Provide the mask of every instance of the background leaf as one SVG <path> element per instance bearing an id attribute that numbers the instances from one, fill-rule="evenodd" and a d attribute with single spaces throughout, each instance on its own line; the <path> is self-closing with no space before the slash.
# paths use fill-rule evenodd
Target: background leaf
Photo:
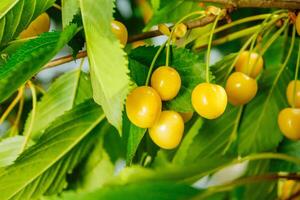
<path id="1" fill-rule="evenodd" d="M 30 41 L 21 46 L 8 60 L 0 69 L 0 102 L 2 102 L 6 99 L 23 84 L 34 75 L 52 58 L 53 58 L 74 35 L 76 31 L 76 25 L 70 26 L 62 32 L 56 32 L 46 33 L 37 38 Z"/>
<path id="2" fill-rule="evenodd" d="M 0 191 L 2 199 L 10 199 L 10 198 L 26 200 L 27 199 L 35 199 L 39 197 L 43 194 L 51 194 L 59 192 L 64 188 L 66 184 L 64 180 L 66 175 L 82 158 L 89 151 L 87 148 L 95 138 L 91 137 L 87 137 L 91 132 L 104 118 L 104 116 L 100 107 L 90 101 L 84 102 L 86 103 L 81 104 L 57 119 L 46 131 L 37 143 L 24 152 L 16 161 L 14 164 L 6 168 L 0 172 Z M 14 177 L 10 175 L 14 173 Z"/>
<path id="3" fill-rule="evenodd" d="M 7 166 L 13 163 L 19 155 L 21 151 L 22 145 L 24 141 L 24 136 L 16 136 L 14 137 L 10 137 L 5 139 L 0 142 L 0 168 L 3 167 Z"/>
<path id="4" fill-rule="evenodd" d="M 36 113 L 31 132 L 31 137 L 36 140 L 40 137 L 42 133 L 56 118 L 60 116 L 66 111 L 70 110 L 72 107 L 81 103 L 88 99 L 92 99 L 92 91 L 89 77 L 79 69 L 72 71 L 67 73 L 59 77 L 51 86 L 48 91 L 37 104 Z M 25 127 L 24 133 L 27 133 L 30 125 L 31 119 L 31 113 L 27 120 Z"/>
<path id="5" fill-rule="evenodd" d="M 72 21 L 73 20 L 75 15 L 80 11 L 79 1 L 77 0 L 62 0 L 62 21 L 63 27 L 67 27 Z"/>
<path id="6" fill-rule="evenodd" d="M 113 34 L 111 30 L 111 21 L 113 20 L 112 16 L 114 3 L 110 0 L 104 0 L 96 5 L 94 0 L 80 0 L 80 4 L 87 44 L 87 49 L 89 57 L 90 69 L 93 91 L 94 100 L 101 105 L 109 122 L 121 132 L 122 122 L 122 114 L 123 104 L 129 90 L 130 81 L 128 75 L 127 61 L 125 58 L 125 54 L 121 47 L 119 42 Z"/>
<path id="7" fill-rule="evenodd" d="M 18 36 L 30 23 L 32 21 L 37 17 L 48 9 L 56 0 L 2 0 L 0 4 L 0 47 L 7 44 L 10 41 Z"/>

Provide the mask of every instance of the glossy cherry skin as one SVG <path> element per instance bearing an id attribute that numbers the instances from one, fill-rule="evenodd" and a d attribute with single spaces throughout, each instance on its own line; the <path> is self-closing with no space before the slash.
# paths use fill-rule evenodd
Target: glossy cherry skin
<path id="1" fill-rule="evenodd" d="M 288 85 L 286 92 L 287 99 L 289 104 L 291 105 L 289 106 L 293 106 L 297 108 L 300 108 L 300 82 L 298 79 L 297 81 L 293 80 L 294 81 L 291 81 Z M 294 88 L 295 90 L 295 96 L 294 93 Z"/>
<path id="2" fill-rule="evenodd" d="M 118 21 L 114 20 L 112 22 L 111 21 L 112 31 L 116 36 L 119 40 L 122 45 L 125 46 L 127 42 L 128 38 L 128 33 L 127 29 L 124 24 Z"/>
<path id="3" fill-rule="evenodd" d="M 230 75 L 226 83 L 226 92 L 228 97 L 228 101 L 232 104 L 236 106 L 245 104 L 252 100 L 255 96 L 258 90 L 257 81 L 243 73 L 239 72 L 234 72 L 234 73 Z"/>
<path id="4" fill-rule="evenodd" d="M 224 113 L 225 110 L 227 105 L 227 95 L 224 88 L 219 85 L 208 83 L 201 83 L 195 87 L 192 93 L 192 104 L 197 113 L 201 116 L 207 119 L 213 119 L 217 118 Z"/>
<path id="5" fill-rule="evenodd" d="M 187 112 L 183 113 L 181 112 L 179 113 L 183 119 L 185 123 L 191 120 L 193 116 L 194 112 Z"/>
<path id="6" fill-rule="evenodd" d="M 285 136 L 286 137 L 292 140 L 299 140 L 300 138 L 300 109 L 298 108 L 285 108 L 279 113 L 278 118 L 278 124 L 281 131 Z"/>
<path id="7" fill-rule="evenodd" d="M 237 72 L 241 72 L 248 75 L 253 78 L 255 78 L 259 75 L 263 68 L 263 63 L 264 65 L 263 59 L 260 55 L 254 52 L 251 52 L 251 55 L 249 51 L 243 51 L 239 56 L 237 61 L 235 64 L 235 69 Z"/>
<path id="8" fill-rule="evenodd" d="M 45 32 L 48 32 L 50 29 L 50 18 L 48 14 L 47 13 L 43 13 L 30 23 L 30 25 L 25 30 L 21 32 L 20 37 L 22 39 L 33 37 L 37 36 Z"/>
<path id="9" fill-rule="evenodd" d="M 299 12 L 296 18 L 296 23 L 295 24 L 298 35 L 300 36 L 300 14 Z"/>
<path id="10" fill-rule="evenodd" d="M 151 77 L 151 85 L 158 93 L 163 101 L 167 101 L 173 99 L 178 93 L 180 89 L 181 85 L 181 79 L 179 74 L 174 68 L 165 66 L 161 66 L 154 71 Z"/>
<path id="11" fill-rule="evenodd" d="M 173 111 L 162 111 L 160 116 L 159 118 L 153 126 L 149 129 L 149 133 L 152 140 L 152 141 L 160 147 L 164 149 L 172 149 L 177 147 L 181 141 L 183 135 L 184 129 L 184 122 L 181 116 L 177 112 Z"/>
<path id="12" fill-rule="evenodd" d="M 158 94 L 153 88 L 146 86 L 142 86 L 134 89 L 127 97 L 125 107 L 126 105 L 126 112 L 129 119 L 132 123 L 139 127 L 143 128 L 147 128 L 152 127 L 155 122 L 159 117 L 161 112 L 162 107 L 162 103 L 160 98 Z"/>

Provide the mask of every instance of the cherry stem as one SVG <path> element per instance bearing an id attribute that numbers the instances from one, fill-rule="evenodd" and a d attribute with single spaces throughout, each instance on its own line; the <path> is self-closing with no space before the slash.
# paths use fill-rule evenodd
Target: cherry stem
<path id="1" fill-rule="evenodd" d="M 15 120 L 13 125 L 12 130 L 10 133 L 10 137 L 17 135 L 15 134 L 17 129 L 18 129 L 20 120 L 21 118 L 22 113 L 24 106 L 24 96 L 22 95 L 20 99 L 18 110 L 16 120 Z"/>
<path id="2" fill-rule="evenodd" d="M 297 62 L 295 72 L 294 82 L 293 93 L 293 103 L 292 107 L 295 108 L 296 99 L 297 83 L 299 70 L 300 60 L 300 40 L 299 43 L 299 47 L 298 51 Z"/>
<path id="3" fill-rule="evenodd" d="M 210 69 L 209 70 L 210 60 L 210 56 L 212 43 L 214 32 L 215 29 L 220 18 L 221 14 L 218 14 L 214 22 L 212 27 L 210 36 L 208 44 L 207 52 L 206 57 L 206 82 L 209 83 L 210 81 L 209 75 Z"/>
<path id="4" fill-rule="evenodd" d="M 29 127 L 26 132 L 24 132 L 25 139 L 21 149 L 21 153 L 25 150 L 28 143 L 30 139 L 32 133 L 32 129 L 34 124 L 36 112 L 37 100 L 36 90 L 33 83 L 30 81 L 28 81 L 28 85 L 31 91 L 32 95 L 32 109 L 30 121 Z"/>
<path id="5" fill-rule="evenodd" d="M 177 22 L 176 23 L 172 28 L 171 32 L 167 41 L 166 48 L 166 59 L 165 66 L 169 67 L 170 53 L 170 49 L 171 41 L 173 37 L 174 32 L 178 25 L 179 24 L 181 23 L 190 17 L 194 16 L 195 15 L 201 15 L 200 19 L 205 16 L 204 13 L 204 11 L 197 11 L 193 12 L 183 17 Z"/>
<path id="6" fill-rule="evenodd" d="M 164 43 L 164 44 L 160 46 L 153 59 L 150 66 L 147 76 L 146 82 L 145 84 L 146 86 L 149 85 L 151 75 L 155 64 L 157 59 L 158 59 L 159 56 L 165 46 L 167 42 Z"/>

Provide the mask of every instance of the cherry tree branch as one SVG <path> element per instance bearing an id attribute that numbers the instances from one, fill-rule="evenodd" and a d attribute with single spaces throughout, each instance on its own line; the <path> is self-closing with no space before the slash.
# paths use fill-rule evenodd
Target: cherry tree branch
<path id="1" fill-rule="evenodd" d="M 271 8 L 290 9 L 294 10 L 296 9 L 300 9 L 300 1 L 298 0 L 192 0 L 195 1 L 204 2 L 217 3 L 222 4 L 228 7 L 241 8 Z"/>

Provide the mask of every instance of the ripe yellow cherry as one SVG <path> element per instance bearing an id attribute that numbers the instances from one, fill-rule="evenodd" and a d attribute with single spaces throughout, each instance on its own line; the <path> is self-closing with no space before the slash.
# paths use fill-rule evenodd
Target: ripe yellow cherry
<path id="1" fill-rule="evenodd" d="M 153 126 L 149 129 L 149 133 L 151 138 L 155 144 L 156 144 L 160 147 L 166 149 L 172 149 L 178 146 L 181 141 L 183 135 L 184 129 L 184 122 L 181 116 L 177 112 L 173 111 L 162 111 L 160 116 L 159 118 Z"/>
<path id="2" fill-rule="evenodd" d="M 285 108 L 279 113 L 278 118 L 278 124 L 281 131 L 286 137 L 292 140 L 299 140 L 300 138 L 300 109 L 298 108 Z"/>
<path id="3" fill-rule="evenodd" d="M 192 104 L 197 113 L 201 116 L 208 119 L 214 119 L 218 117 L 223 114 L 226 108 L 227 104 L 227 96 L 225 91 L 224 88 L 219 85 L 208 83 L 201 83 L 195 87 L 192 93 Z"/>
<path id="4" fill-rule="evenodd" d="M 286 92 L 287 99 L 289 104 L 292 106 L 297 107 L 295 108 L 300 108 L 300 82 L 298 79 L 297 81 L 293 80 L 294 81 L 291 81 L 288 85 Z M 295 96 L 294 93 L 294 89 L 295 91 Z"/>
<path id="5" fill-rule="evenodd" d="M 194 112 L 187 112 L 183 113 L 181 112 L 179 113 L 183 119 L 185 123 L 192 119 Z"/>
<path id="6" fill-rule="evenodd" d="M 112 30 L 112 31 L 116 36 L 119 40 L 122 45 L 125 46 L 127 42 L 128 36 L 128 34 L 127 29 L 124 24 L 118 21 L 114 20 L 111 22 Z"/>
<path id="7" fill-rule="evenodd" d="M 165 101 L 173 99 L 178 93 L 180 89 L 181 85 L 181 79 L 179 74 L 174 68 L 165 66 L 161 66 L 154 71 L 151 77 L 151 86 L 157 91 L 161 98 L 161 99 Z"/>
<path id="8" fill-rule="evenodd" d="M 235 65 L 235 68 L 237 72 L 243 72 L 243 73 L 248 75 L 253 78 L 256 78 L 260 73 L 263 67 L 263 58 L 258 54 L 254 52 L 251 52 L 251 55 L 249 51 L 243 51 L 239 56 L 237 61 Z"/>
<path id="9" fill-rule="evenodd" d="M 20 37 L 21 39 L 33 37 L 37 36 L 45 32 L 48 32 L 50 29 L 50 18 L 48 14 L 47 13 L 43 13 L 30 23 L 30 25 L 25 30 L 21 32 Z"/>
<path id="10" fill-rule="evenodd" d="M 255 96 L 257 92 L 258 87 L 257 86 L 257 80 L 253 79 L 245 74 L 240 72 L 234 72 L 234 73 L 230 75 L 226 83 L 226 92 L 228 97 L 228 101 L 232 104 L 236 106 L 239 105 L 243 105 L 247 103 L 252 100 Z"/>
<path id="11" fill-rule="evenodd" d="M 160 98 L 158 94 L 153 88 L 146 86 L 136 87 L 127 97 L 126 102 L 126 109 L 127 115 L 130 121 L 137 126 L 143 128 L 147 128 L 152 127 L 155 122 L 159 117 L 161 112 L 162 107 L 162 103 Z"/>
<path id="12" fill-rule="evenodd" d="M 299 12 L 296 18 L 296 23 L 295 26 L 296 24 L 296 29 L 299 36 L 300 34 L 300 14 Z"/>

